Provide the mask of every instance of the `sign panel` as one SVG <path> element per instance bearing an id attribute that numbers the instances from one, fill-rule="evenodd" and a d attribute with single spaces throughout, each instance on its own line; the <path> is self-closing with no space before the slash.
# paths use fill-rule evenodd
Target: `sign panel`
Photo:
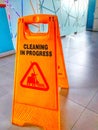
<path id="1" fill-rule="evenodd" d="M 44 17 L 33 16 L 31 21 L 31 17 L 25 16 L 25 18 L 20 18 L 19 21 L 18 37 L 16 61 L 15 83 L 15 101 L 19 102 L 17 103 L 22 103 L 39 107 L 56 110 L 58 109 L 58 98 L 57 100 L 58 94 L 57 75 L 57 60 L 56 55 L 57 57 L 56 50 L 57 46 L 56 48 L 55 32 L 55 28 L 54 17 L 45 17 L 46 19 L 42 18 Z M 33 33 L 29 30 L 28 25 L 32 20 L 32 24 L 33 23 L 37 22 L 48 23 L 48 32 L 46 33 Z"/>
<path id="2" fill-rule="evenodd" d="M 39 14 L 41 15 L 26 16 L 19 19 L 18 26 L 18 34 L 17 45 L 16 62 L 15 73 L 14 92 L 13 113 L 12 118 L 12 122 L 19 125 L 23 126 L 29 124 L 37 125 L 39 126 L 43 126 L 45 129 L 50 130 L 54 129 L 55 130 L 60 130 L 60 113 L 59 104 L 58 83 L 61 87 L 68 88 L 68 85 L 66 71 L 65 69 L 61 43 L 60 39 L 59 32 L 57 17 L 53 15 L 43 15 Z M 35 23 L 41 23 L 48 24 L 48 32 L 42 33 L 37 33 L 31 32 L 31 31 L 28 26 L 28 24 L 32 24 Z"/>

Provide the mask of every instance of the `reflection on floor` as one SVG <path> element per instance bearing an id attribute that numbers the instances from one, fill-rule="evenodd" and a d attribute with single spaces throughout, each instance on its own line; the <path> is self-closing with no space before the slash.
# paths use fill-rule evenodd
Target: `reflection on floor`
<path id="1" fill-rule="evenodd" d="M 66 66 L 69 82 L 69 87 L 70 85 L 69 91 L 62 89 L 60 92 L 61 120 L 61 130 L 98 130 L 98 32 L 84 32 L 76 35 L 71 35 L 64 38 L 62 38 L 62 43 L 63 47 Z M 13 85 L 14 61 L 15 57 L 16 56 L 12 55 L 11 56 L 0 58 L 0 130 L 40 130 L 40 128 L 36 127 L 18 127 L 11 124 L 11 111 L 12 105 Z"/>

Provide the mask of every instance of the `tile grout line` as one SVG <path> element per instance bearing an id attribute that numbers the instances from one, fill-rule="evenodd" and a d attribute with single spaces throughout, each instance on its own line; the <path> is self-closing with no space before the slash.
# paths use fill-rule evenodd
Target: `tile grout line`
<path id="1" fill-rule="evenodd" d="M 87 107 L 84 107 L 83 111 L 81 112 L 78 118 L 73 125 L 71 129 L 72 130 L 74 127 L 76 123 L 77 123 L 81 116 L 84 112 L 86 110 L 88 110 L 92 112 L 97 114 L 97 113 L 92 111 L 92 110 L 87 109 Z"/>
<path id="2" fill-rule="evenodd" d="M 76 123 L 77 123 L 81 116 L 84 112 L 86 110 L 85 106 L 83 110 L 84 111 L 82 111 L 77 119 L 73 125 L 71 129 L 72 130 Z"/>
<path id="3" fill-rule="evenodd" d="M 90 111 L 96 114 L 98 114 L 98 113 L 97 113 L 94 111 L 90 109 L 85 106 L 83 106 L 83 105 L 76 102 L 71 99 L 68 98 L 68 100 L 69 100 L 78 105 L 89 110 Z M 92 100 L 92 99 L 91 98 L 91 100 Z M 90 102 L 90 101 L 89 100 L 89 102 Z M 87 105 L 88 105 L 88 104 L 87 103 Z"/>
<path id="4" fill-rule="evenodd" d="M 91 99 L 88 103 L 85 108 L 87 108 L 89 110 L 87 107 L 88 107 L 88 106 L 91 102 L 97 93 L 98 91 L 98 89 L 95 93 L 95 95 L 94 93 Z M 98 114 L 98 113 L 94 112 L 97 114 Z M 92 111 L 91 109 L 90 111 Z"/>
<path id="5" fill-rule="evenodd" d="M 98 114 L 98 113 L 95 112 L 87 108 L 87 107 L 93 99 L 96 94 L 98 91 L 98 90 L 97 90 L 91 99 L 88 103 L 84 108 L 83 110 L 80 114 L 78 118 L 73 125 L 71 129 L 72 130 L 73 128 L 80 118 L 82 114 L 83 114 L 85 110 L 88 110 L 94 113 Z M 83 107 L 83 106 L 77 103 L 75 104 L 77 104 Z M 75 103 L 74 100 L 73 102 Z M 71 99 L 71 101 L 72 101 L 72 100 Z"/>

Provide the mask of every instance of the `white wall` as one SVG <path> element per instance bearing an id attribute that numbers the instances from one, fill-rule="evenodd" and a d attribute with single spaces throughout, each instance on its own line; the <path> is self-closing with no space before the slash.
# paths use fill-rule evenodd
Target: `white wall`
<path id="1" fill-rule="evenodd" d="M 95 15 L 94 19 L 94 23 L 93 30 L 98 31 L 98 0 L 96 0 L 96 4 L 95 13 L 94 17 Z"/>
<path id="2" fill-rule="evenodd" d="M 27 15 L 38 13 L 44 13 L 55 14 L 57 15 L 59 20 L 60 26 L 61 35 L 68 35 L 76 32 L 80 32 L 86 30 L 87 13 L 88 7 L 88 0 L 54 0 L 4 0 L 6 5 L 8 6 L 6 7 L 8 18 L 10 30 L 12 35 L 12 39 L 14 44 L 14 46 L 16 46 L 17 30 L 17 22 L 18 18 L 22 16 Z"/>

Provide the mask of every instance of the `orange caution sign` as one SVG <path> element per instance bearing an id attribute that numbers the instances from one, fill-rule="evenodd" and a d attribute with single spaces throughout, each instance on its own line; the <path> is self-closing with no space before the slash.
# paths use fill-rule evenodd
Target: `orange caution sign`
<path id="1" fill-rule="evenodd" d="M 12 123 L 21 126 L 31 125 L 35 125 L 41 127 L 42 127 L 46 130 L 60 130 L 60 116 L 59 101 L 58 86 L 58 82 L 61 87 L 68 88 L 67 76 L 66 74 L 62 52 L 61 43 L 59 43 L 60 37 L 58 37 L 59 33 L 58 27 L 57 16 L 53 15 L 46 15 L 38 14 L 40 15 L 27 16 L 19 18 L 18 24 L 18 28 L 17 49 L 16 55 L 15 74 L 14 91 L 13 108 L 12 119 Z M 31 32 L 28 26 L 28 24 L 33 24 L 37 23 L 48 24 L 48 32 L 42 33 L 37 33 Z"/>

